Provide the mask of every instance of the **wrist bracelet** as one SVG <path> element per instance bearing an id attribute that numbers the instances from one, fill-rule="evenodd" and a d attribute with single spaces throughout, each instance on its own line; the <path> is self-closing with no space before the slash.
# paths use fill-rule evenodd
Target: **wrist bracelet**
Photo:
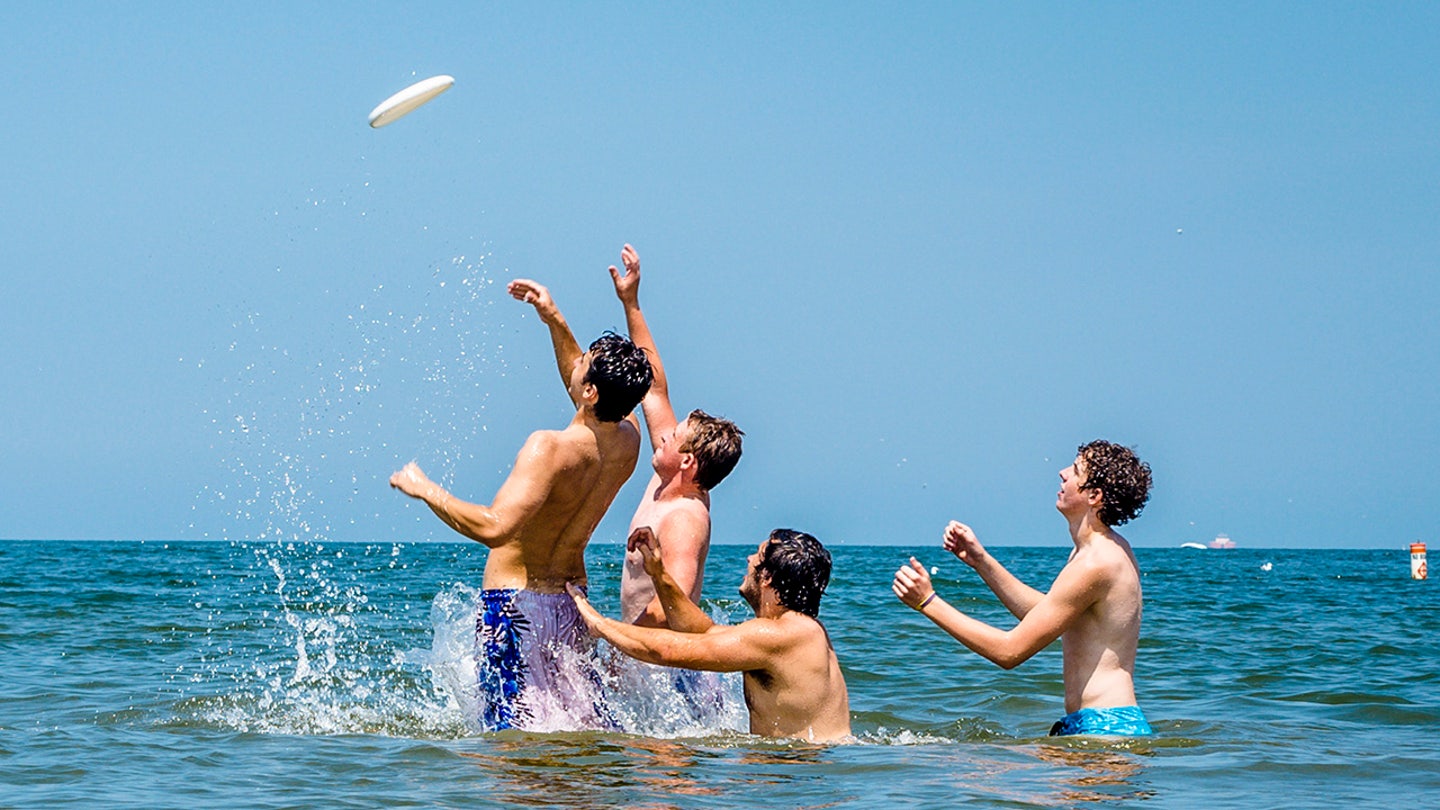
<path id="1" fill-rule="evenodd" d="M 919 606 L 917 606 L 916 610 L 921 611 L 932 601 L 936 598 L 938 592 L 932 591 L 932 593 L 921 602 Z"/>

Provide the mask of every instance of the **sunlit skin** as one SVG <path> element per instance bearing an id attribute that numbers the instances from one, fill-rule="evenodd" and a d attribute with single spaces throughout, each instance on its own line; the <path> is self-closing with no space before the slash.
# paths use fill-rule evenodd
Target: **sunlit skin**
<path id="1" fill-rule="evenodd" d="M 661 551 L 654 546 L 654 534 L 642 531 L 631 539 L 631 547 L 640 554 L 669 620 L 670 629 L 644 627 L 607 618 L 594 609 L 580 590 L 572 588 L 570 592 L 591 631 L 625 654 L 648 663 L 699 670 L 744 672 L 744 687 L 752 734 L 773 737 L 788 737 L 820 742 L 842 740 L 850 735 L 848 694 L 842 672 L 824 627 L 814 618 L 782 606 L 766 575 L 756 572 L 764 542 L 751 557 L 739 592 L 755 610 L 756 618 L 735 626 L 716 624 L 686 596 L 666 571 Z"/>
<path id="2" fill-rule="evenodd" d="M 1057 639 L 1061 639 L 1066 711 L 1135 705 L 1133 672 L 1142 613 L 1140 571 L 1128 542 L 1097 517 L 1103 496 L 1098 490 L 1084 488 L 1085 474 L 1080 458 L 1061 471 L 1056 507 L 1068 522 L 1074 550 L 1047 592 L 1039 592 L 1019 580 L 988 554 L 969 525 L 953 521 L 944 529 L 942 547 L 973 568 L 1020 623 L 1004 631 L 968 616 L 935 595 L 927 568 L 914 558 L 896 572 L 892 588 L 901 601 L 926 616 L 968 648 L 1006 669 L 1016 667 Z"/>
<path id="3" fill-rule="evenodd" d="M 508 476 L 489 505 L 470 503 L 456 498 L 432 480 L 412 461 L 389 479 L 393 488 L 425 502 L 442 521 L 464 536 L 485 544 L 490 549 L 482 582 L 485 589 L 523 588 L 542 593 L 560 593 L 567 582 L 585 583 L 584 550 L 596 526 L 637 463 L 640 439 L 634 415 L 618 422 L 603 422 L 595 416 L 596 388 L 584 380 L 591 364 L 590 354 L 582 351 L 545 286 L 523 279 L 510 282 L 509 292 L 515 299 L 531 304 L 550 331 L 559 374 L 577 410 L 567 426 L 559 430 L 542 430 L 532 433 L 523 445 Z"/>
<path id="4" fill-rule="evenodd" d="M 664 552 L 666 569 L 692 603 L 700 602 L 711 534 L 710 493 L 695 483 L 696 461 L 693 454 L 681 451 L 690 432 L 689 420 L 677 420 L 670 398 L 667 373 L 639 303 L 640 261 L 637 251 L 627 243 L 621 253 L 623 272 L 612 265 L 609 270 L 616 294 L 624 308 L 627 329 L 636 345 L 648 352 L 655 378 L 641 405 L 652 450 L 651 462 L 653 473 L 629 525 L 631 534 L 643 528 L 655 533 Z M 620 591 L 622 620 L 652 627 L 666 627 L 666 615 L 638 554 L 632 550 L 626 556 Z"/>

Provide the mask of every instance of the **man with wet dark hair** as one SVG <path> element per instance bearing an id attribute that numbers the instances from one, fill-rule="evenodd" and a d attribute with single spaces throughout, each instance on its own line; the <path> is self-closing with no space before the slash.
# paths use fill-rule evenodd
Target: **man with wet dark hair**
<path id="1" fill-rule="evenodd" d="M 1060 473 L 1061 487 L 1055 506 L 1068 520 L 1074 551 L 1046 594 L 1025 585 L 988 554 L 968 525 L 951 521 L 944 533 L 943 547 L 973 568 L 1020 622 L 1006 632 L 964 614 L 937 596 L 925 566 L 913 558 L 896 572 L 892 588 L 902 602 L 926 616 L 968 648 L 1008 670 L 1020 664 L 1059 638 L 1062 644 L 1066 715 L 1051 728 L 1051 735 L 1092 734 L 1130 736 L 1150 735 L 1152 731 L 1135 699 L 1133 676 L 1142 612 L 1140 570 L 1128 542 L 1113 529 L 1137 517 L 1149 497 L 1152 470 L 1129 448 L 1106 441 L 1095 441 L 1079 447 L 1075 461 Z"/>
<path id="2" fill-rule="evenodd" d="M 539 430 L 530 435 L 490 506 L 461 502 L 431 480 L 412 462 L 391 477 L 391 486 L 426 503 L 446 525 L 489 548 L 483 579 L 482 607 L 477 619 L 478 661 L 483 726 L 488 730 L 511 728 L 550 730 L 606 726 L 595 694 L 575 694 L 592 683 L 586 679 L 565 677 L 560 674 L 563 661 L 585 654 L 593 645 L 565 588 L 568 582 L 585 587 L 584 550 L 596 526 L 636 466 L 641 438 L 632 411 L 648 391 L 653 373 L 644 352 L 623 336 L 606 333 L 583 352 L 545 286 L 524 279 L 511 282 L 508 289 L 513 298 L 531 304 L 550 332 L 558 369 L 577 412 L 563 430 Z"/>
<path id="3" fill-rule="evenodd" d="M 652 533 L 641 528 L 631 538 L 630 547 L 641 555 L 671 629 L 643 627 L 602 617 L 588 602 L 583 590 L 572 586 L 570 593 L 591 631 L 625 654 L 649 663 L 695 670 L 744 673 L 744 689 L 752 734 L 822 742 L 850 736 L 848 691 L 828 634 L 817 618 L 831 570 L 830 554 L 813 536 L 789 529 L 776 529 L 749 558 L 747 572 L 738 590 L 756 612 L 756 618 L 733 626 L 715 624 L 703 610 L 694 604 L 666 571 L 664 559 Z"/>
<path id="4" fill-rule="evenodd" d="M 612 265 L 609 270 L 618 297 L 624 308 L 627 328 L 636 344 L 647 353 L 654 371 L 654 382 L 640 405 L 652 448 L 652 475 L 631 522 L 630 533 L 646 528 L 655 534 L 665 557 L 665 568 L 691 601 L 699 604 L 711 535 L 710 492 L 733 470 L 741 456 L 743 434 L 733 422 L 693 409 L 684 420 L 678 420 L 671 402 L 668 377 L 639 301 L 640 263 L 637 251 L 627 243 L 621 253 L 623 272 Z M 626 555 L 620 590 L 622 620 L 652 627 L 665 627 L 665 616 L 638 552 L 631 550 Z M 695 684 L 676 682 L 685 693 L 699 687 Z"/>

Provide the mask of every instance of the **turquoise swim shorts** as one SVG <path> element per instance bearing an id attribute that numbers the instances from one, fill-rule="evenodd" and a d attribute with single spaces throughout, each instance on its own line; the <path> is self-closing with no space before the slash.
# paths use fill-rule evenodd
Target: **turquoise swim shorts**
<path id="1" fill-rule="evenodd" d="M 1084 708 L 1063 717 L 1052 726 L 1049 736 L 1094 735 L 1133 736 L 1148 736 L 1154 733 L 1138 705 L 1106 708 Z"/>

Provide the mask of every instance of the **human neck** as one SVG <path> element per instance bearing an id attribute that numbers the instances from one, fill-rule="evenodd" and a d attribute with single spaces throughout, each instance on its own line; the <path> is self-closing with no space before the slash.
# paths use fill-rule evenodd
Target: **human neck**
<path id="1" fill-rule="evenodd" d="M 624 424 L 624 419 L 617 422 L 606 422 L 599 419 L 596 415 L 592 406 L 585 404 L 579 407 L 576 412 L 571 424 L 584 426 L 596 431 L 613 430 L 620 425 Z"/>
<path id="2" fill-rule="evenodd" d="M 754 607 L 757 618 L 774 619 L 778 618 L 793 611 L 782 605 L 774 591 L 767 588 L 761 592 L 759 605 Z"/>
<path id="3" fill-rule="evenodd" d="M 1098 516 L 1093 509 L 1073 517 L 1069 517 L 1071 540 L 1077 548 L 1088 544 L 1098 537 L 1109 538 L 1114 534 L 1109 527 L 1099 520 Z"/>
<path id="4" fill-rule="evenodd" d="M 687 498 L 692 498 L 703 502 L 708 505 L 708 492 L 696 485 L 693 479 L 682 471 L 678 471 L 667 477 L 657 471 L 661 482 L 655 493 L 656 500 L 673 500 Z"/>

